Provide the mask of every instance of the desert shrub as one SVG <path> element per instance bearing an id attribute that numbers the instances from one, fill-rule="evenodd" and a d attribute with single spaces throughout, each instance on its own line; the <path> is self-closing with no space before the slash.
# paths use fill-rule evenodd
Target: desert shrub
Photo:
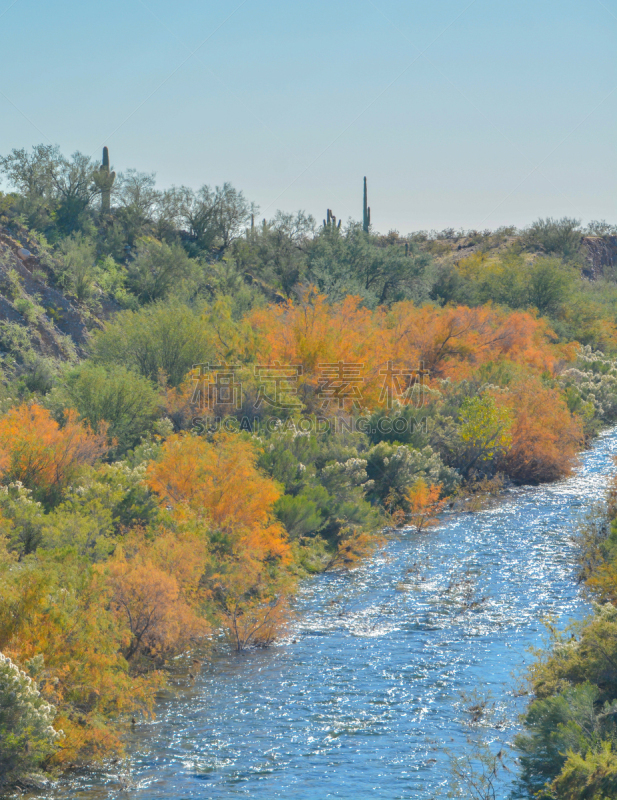
<path id="1" fill-rule="evenodd" d="M 132 293 L 139 298 L 142 303 L 151 302 L 165 298 L 173 288 L 177 288 L 185 280 L 196 274 L 198 267 L 198 263 L 189 258 L 183 247 L 177 244 L 169 245 L 154 239 L 144 239 L 138 243 L 136 258 L 128 265 L 128 286 Z"/>
<path id="2" fill-rule="evenodd" d="M 408 511 L 407 491 L 421 478 L 426 480 L 431 484 L 443 484 L 445 493 L 450 493 L 460 482 L 460 477 L 455 470 L 445 466 L 437 454 L 428 445 L 421 450 L 414 450 L 405 445 L 393 445 L 382 441 L 370 449 L 367 455 L 367 474 L 373 483 L 366 494 L 370 500 L 403 508 Z"/>
<path id="3" fill-rule="evenodd" d="M 67 373 L 63 385 L 54 392 L 49 402 L 57 409 L 74 408 L 95 430 L 103 422 L 108 423 L 108 437 L 113 440 L 112 453 L 117 457 L 123 455 L 129 449 L 135 446 L 149 429 L 159 413 L 159 392 L 148 379 L 119 365 L 99 366 L 86 362 Z"/>
<path id="4" fill-rule="evenodd" d="M 21 378 L 22 383 L 29 392 L 45 395 L 51 390 L 56 381 L 59 369 L 59 365 L 51 359 L 34 354 L 31 358 L 26 359 L 26 367 Z"/>
<path id="5" fill-rule="evenodd" d="M 35 357 L 31 338 L 28 329 L 24 326 L 14 322 L 0 321 L 0 346 L 4 352 L 4 357 L 22 363 L 26 359 Z"/>
<path id="6" fill-rule="evenodd" d="M 530 226 L 523 234 L 522 238 L 527 247 L 541 250 L 546 253 L 559 255 L 565 258 L 572 258 L 579 254 L 582 234 L 579 220 L 564 217 L 558 220 L 551 218 L 539 219 Z"/>
<path id="7" fill-rule="evenodd" d="M 314 232 L 315 220 L 301 212 L 295 215 L 277 212 L 275 218 L 263 225 L 252 228 L 245 238 L 238 238 L 233 245 L 234 259 L 241 271 L 283 291 L 287 297 L 291 296 L 294 288 L 303 278 L 306 271 L 306 249 L 309 242 L 309 235 Z"/>
<path id="8" fill-rule="evenodd" d="M 100 260 L 98 267 L 97 283 L 102 290 L 112 296 L 116 301 L 120 305 L 124 308 L 138 308 L 139 304 L 137 298 L 126 288 L 127 280 L 127 269 L 116 261 L 109 255 Z"/>
<path id="9" fill-rule="evenodd" d="M 45 522 L 44 512 L 41 503 L 32 498 L 32 489 L 25 488 L 21 482 L 15 481 L 0 487 L 0 510 L 3 532 L 10 550 L 17 553 L 20 557 L 33 553 L 43 541 L 43 530 Z"/>
<path id="10" fill-rule="evenodd" d="M 216 363 L 210 334 L 199 312 L 177 302 L 159 302 L 138 311 L 127 310 L 120 313 L 106 326 L 105 330 L 96 335 L 92 344 L 92 355 L 95 363 L 106 365 L 118 365 L 137 372 L 151 381 L 158 382 L 163 376 L 171 386 L 178 386 L 194 364 L 211 361 Z"/>
<path id="11" fill-rule="evenodd" d="M 81 233 L 77 233 L 63 240 L 58 248 L 59 264 L 57 268 L 58 280 L 65 290 L 74 294 L 81 303 L 87 300 L 93 295 L 97 273 L 95 244 Z"/>
<path id="12" fill-rule="evenodd" d="M 553 316 L 559 313 L 570 296 L 578 277 L 577 271 L 569 267 L 556 258 L 540 258 L 532 264 L 526 277 L 529 304 L 537 308 L 541 315 Z"/>
<path id="13" fill-rule="evenodd" d="M 407 250 L 400 246 L 384 246 L 383 238 L 365 234 L 359 224 L 350 223 L 344 231 L 334 227 L 323 228 L 307 245 L 309 279 L 333 301 L 339 301 L 351 294 L 362 297 L 366 305 L 373 307 L 408 298 L 418 301 L 427 300 L 432 278 L 430 255 L 420 252 L 414 242 Z"/>
<path id="14" fill-rule="evenodd" d="M 583 409 L 581 403 L 590 404 L 592 413 L 600 420 L 605 423 L 609 423 L 617 419 L 617 362 L 613 359 L 607 358 L 602 352 L 594 351 L 590 345 L 582 347 L 575 363 L 560 374 L 560 382 L 566 391 L 573 390 L 568 396 L 575 403 L 577 396 L 581 401 L 574 407 Z"/>
<path id="15" fill-rule="evenodd" d="M 9 658 L 0 653 L 0 789 L 5 788 L 17 783 L 35 770 L 56 749 L 63 732 L 55 730 L 52 724 L 55 716 L 55 708 L 45 701 L 38 690 L 36 683 Z"/>
<path id="16" fill-rule="evenodd" d="M 23 278 L 14 268 L 11 264 L 11 256 L 10 251 L 0 252 L 0 266 L 4 267 L 5 273 L 0 282 L 0 289 L 7 298 L 12 301 L 22 296 L 22 290 Z"/>
<path id="17" fill-rule="evenodd" d="M 14 302 L 14 307 L 29 324 L 34 324 L 41 313 L 43 313 L 43 309 L 34 303 L 28 297 L 17 297 Z"/>
<path id="18" fill-rule="evenodd" d="M 585 232 L 589 235 L 594 236 L 605 236 L 610 235 L 614 236 L 617 235 L 617 226 L 609 223 L 604 220 L 591 220 L 588 224 Z"/>

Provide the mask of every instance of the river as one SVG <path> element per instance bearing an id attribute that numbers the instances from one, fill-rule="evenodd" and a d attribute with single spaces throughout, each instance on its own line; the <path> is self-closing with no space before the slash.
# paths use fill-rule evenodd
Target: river
<path id="1" fill-rule="evenodd" d="M 588 611 L 573 577 L 571 532 L 588 505 L 601 497 L 617 446 L 616 429 L 604 433 L 582 457 L 573 477 L 552 485 L 510 489 L 491 507 L 479 512 L 444 516 L 439 527 L 420 535 L 405 531 L 350 574 L 326 574 L 305 580 L 297 600 L 297 620 L 289 637 L 269 649 L 235 654 L 220 648 L 192 682 L 178 679 L 176 690 L 160 699 L 154 721 L 138 722 L 131 737 L 126 778 L 115 767 L 71 776 L 43 795 L 54 800 L 98 800 L 127 797 L 143 800 L 215 800 L 239 798 L 302 800 L 429 799 L 448 782 L 449 768 L 444 749 L 461 754 L 471 732 L 470 695 L 490 693 L 493 725 L 484 731 L 494 741 L 511 741 L 526 699 L 516 696 L 517 675 L 531 657 L 527 649 L 542 642 L 547 614 L 561 621 L 580 618 Z M 510 790 L 507 780 L 502 789 L 504 799 Z"/>

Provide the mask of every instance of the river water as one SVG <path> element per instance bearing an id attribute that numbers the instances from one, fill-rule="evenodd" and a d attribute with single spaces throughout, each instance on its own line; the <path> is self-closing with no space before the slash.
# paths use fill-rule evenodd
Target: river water
<path id="1" fill-rule="evenodd" d="M 297 601 L 297 621 L 289 638 L 271 648 L 239 654 L 218 651 L 193 682 L 178 679 L 177 691 L 159 701 L 156 720 L 138 723 L 131 738 L 129 766 L 76 775 L 44 794 L 56 800 L 99 800 L 131 796 L 139 800 L 232 799 L 345 800 L 431 798 L 447 784 L 450 768 L 446 750 L 457 755 L 465 751 L 467 736 L 477 733 L 466 710 L 481 696 L 489 699 L 491 725 L 483 730 L 494 745 L 512 740 L 525 699 L 517 697 L 517 675 L 531 657 L 526 649 L 543 641 L 547 614 L 559 619 L 581 618 L 588 610 L 573 579 L 571 531 L 590 503 L 601 497 L 617 446 L 617 429 L 605 433 L 583 454 L 575 476 L 553 485 L 507 491 L 495 505 L 480 512 L 445 516 L 437 529 L 418 535 L 407 531 L 389 541 L 382 551 L 349 574 L 322 575 L 305 581 Z M 501 796 L 507 798 L 511 789 L 506 779 Z"/>

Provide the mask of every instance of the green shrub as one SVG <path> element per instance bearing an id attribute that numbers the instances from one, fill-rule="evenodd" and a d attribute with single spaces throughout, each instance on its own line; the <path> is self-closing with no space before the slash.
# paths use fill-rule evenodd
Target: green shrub
<path id="1" fill-rule="evenodd" d="M 98 272 L 95 264 L 96 260 L 95 244 L 81 233 L 77 233 L 63 240 L 60 245 L 58 251 L 59 256 L 58 277 L 59 283 L 68 291 L 74 294 L 81 303 L 92 297 Z"/>
<path id="2" fill-rule="evenodd" d="M 145 463 L 134 467 L 125 462 L 119 462 L 112 464 L 104 464 L 85 473 L 79 486 L 71 487 L 64 491 L 62 503 L 51 513 L 45 517 L 43 527 L 43 543 L 46 548 L 73 546 L 84 553 L 96 546 L 99 537 L 103 538 L 103 550 L 111 539 L 119 537 L 131 526 L 145 526 L 158 519 L 159 509 L 156 501 L 143 482 L 146 467 Z M 96 523 L 97 529 L 91 528 L 88 536 L 78 532 L 76 537 L 71 538 L 68 527 L 63 520 L 69 520 L 73 515 L 77 518 L 91 517 Z M 157 454 L 150 452 L 150 457 Z"/>
<path id="3" fill-rule="evenodd" d="M 578 279 L 578 275 L 576 270 L 563 264 L 558 258 L 540 258 L 530 267 L 526 279 L 528 290 L 528 304 L 538 309 L 541 315 L 552 316 L 560 313 L 564 305 L 571 295 Z"/>
<path id="4" fill-rule="evenodd" d="M 26 326 L 14 322 L 0 321 L 0 348 L 12 358 L 22 364 L 24 360 L 35 357 L 30 334 Z"/>
<path id="5" fill-rule="evenodd" d="M 118 313 L 102 332 L 95 335 L 92 345 L 93 360 L 98 364 L 123 366 L 155 382 L 164 377 L 170 385 L 178 387 L 194 364 L 212 361 L 214 349 L 211 339 L 211 335 L 198 312 L 179 302 L 172 301 L 167 303 L 159 302 L 138 311 L 128 310 Z"/>
<path id="6" fill-rule="evenodd" d="M 58 370 L 58 364 L 51 359 L 35 355 L 26 359 L 26 368 L 21 378 L 21 382 L 28 392 L 35 393 L 46 394 L 51 390 L 55 383 Z"/>
<path id="7" fill-rule="evenodd" d="M 580 397 L 580 401 L 575 409 L 570 409 L 585 414 L 592 413 L 600 420 L 605 423 L 610 423 L 617 419 L 617 361 L 606 357 L 603 353 L 593 350 L 591 346 L 587 345 L 580 350 L 577 360 L 560 374 L 560 383 L 567 390 L 573 390 L 568 396 L 569 402 L 576 402 L 576 396 Z M 582 403 L 591 405 L 590 411 L 582 408 Z"/>
<path id="8" fill-rule="evenodd" d="M 0 487 L 0 511 L 4 520 L 5 529 L 7 536 L 9 549 L 21 557 L 34 552 L 41 543 L 43 539 L 44 512 L 41 503 L 32 499 L 32 490 L 26 488 L 19 480 Z"/>
<path id="9" fill-rule="evenodd" d="M 388 504 L 405 507 L 405 495 L 407 490 L 421 477 L 434 484 L 442 483 L 446 492 L 450 493 L 461 481 L 455 470 L 445 466 L 437 454 L 428 445 L 421 450 L 415 450 L 405 445 L 398 445 L 381 442 L 370 449 L 367 456 L 367 472 L 372 484 L 366 495 L 374 502 L 385 503 L 388 497 Z"/>
<path id="10" fill-rule="evenodd" d="M 24 297 L 15 298 L 14 307 L 28 323 L 33 324 L 37 321 L 39 315 L 42 311 L 42 309 L 28 298 Z"/>
<path id="11" fill-rule="evenodd" d="M 301 537 L 317 533 L 323 526 L 324 518 L 320 511 L 318 504 L 306 494 L 301 494 L 295 497 L 288 495 L 284 495 L 275 503 L 274 510 L 277 517 L 284 525 L 291 539 L 297 539 Z"/>
<path id="12" fill-rule="evenodd" d="M 11 265 L 8 269 L 4 277 L 0 283 L 0 290 L 9 300 L 13 301 L 17 298 L 21 297 L 22 293 L 22 287 L 23 279 L 15 269 Z M 7 267 L 10 263 L 8 253 L 0 254 L 0 266 Z"/>
<path id="13" fill-rule="evenodd" d="M 141 302 L 148 303 L 165 298 L 173 289 L 177 289 L 180 284 L 185 280 L 195 276 L 199 268 L 197 262 L 189 258 L 182 246 L 177 244 L 168 245 L 153 239 L 145 239 L 138 244 L 136 258 L 128 266 L 128 285 L 133 294 L 139 298 Z"/>
<path id="14" fill-rule="evenodd" d="M 564 766 L 568 752 L 584 754 L 601 739 L 601 720 L 596 709 L 596 705 L 600 694 L 598 688 L 589 682 L 567 688 L 557 695 L 533 701 L 528 710 L 525 719 L 525 727 L 529 733 L 518 736 L 516 742 L 521 754 L 520 760 L 523 770 L 523 779 L 530 786 L 537 788 L 556 777 Z"/>
<path id="15" fill-rule="evenodd" d="M 613 750 L 613 743 L 609 741 L 602 741 L 598 749 L 588 751 L 585 755 L 570 752 L 560 775 L 552 782 L 551 789 L 560 800 L 611 800 L 617 796 L 617 756 Z"/>
<path id="16" fill-rule="evenodd" d="M 118 457 L 138 443 L 145 432 L 149 429 L 159 413 L 159 392 L 148 379 L 137 373 L 115 364 L 103 366 L 86 362 L 66 374 L 63 386 L 54 392 L 49 403 L 57 409 L 73 408 L 96 429 L 102 421 L 109 424 L 108 436 L 117 441 L 113 451 Z"/>
<path id="17" fill-rule="evenodd" d="M 62 733 L 55 731 L 52 725 L 56 710 L 42 698 L 35 683 L 7 657 L 0 653 L 0 788 L 8 787 L 29 775 L 55 750 Z"/>
<path id="18" fill-rule="evenodd" d="M 523 241 L 528 247 L 541 250 L 548 254 L 555 254 L 570 259 L 578 255 L 580 249 L 582 234 L 579 220 L 565 217 L 559 220 L 551 218 L 539 219 L 530 226 L 523 234 Z"/>

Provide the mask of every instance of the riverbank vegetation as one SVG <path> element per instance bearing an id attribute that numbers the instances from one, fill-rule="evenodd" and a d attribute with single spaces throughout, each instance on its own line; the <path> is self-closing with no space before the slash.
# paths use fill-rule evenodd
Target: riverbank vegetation
<path id="1" fill-rule="evenodd" d="M 351 567 L 379 543 L 383 530 L 406 524 L 425 536 L 446 504 L 464 505 L 475 487 L 502 481 L 537 483 L 566 476 L 576 463 L 576 454 L 601 426 L 617 420 L 617 283 L 610 264 L 590 269 L 590 239 L 610 250 L 614 229 L 597 223 L 585 231 L 573 220 L 542 220 L 523 231 L 378 234 L 352 221 L 340 227 L 330 213 L 321 226 L 303 212 L 256 222 L 257 209 L 233 186 L 157 190 L 153 174 L 118 173 L 79 154 L 66 158 L 56 149 L 42 146 L 0 158 L 0 168 L 13 191 L 0 195 L 0 709 L 0 770 L 7 785 L 22 782 L 37 768 L 59 769 L 102 760 L 122 749 L 123 734 L 136 714 L 149 714 L 172 657 L 224 635 L 233 647 L 266 646 L 286 628 L 298 579 L 313 572 Z"/>
<path id="2" fill-rule="evenodd" d="M 523 783 L 532 796 L 570 800 L 602 800 L 617 795 L 617 755 L 615 748 L 617 723 L 617 478 L 613 478 L 609 485 L 605 502 L 599 504 L 588 516 L 578 534 L 579 556 L 579 576 L 593 605 L 593 616 L 561 633 L 551 627 L 551 643 L 545 651 L 541 651 L 531 669 L 530 680 L 534 698 L 530 704 L 525 717 L 525 733 L 518 737 Z"/>

